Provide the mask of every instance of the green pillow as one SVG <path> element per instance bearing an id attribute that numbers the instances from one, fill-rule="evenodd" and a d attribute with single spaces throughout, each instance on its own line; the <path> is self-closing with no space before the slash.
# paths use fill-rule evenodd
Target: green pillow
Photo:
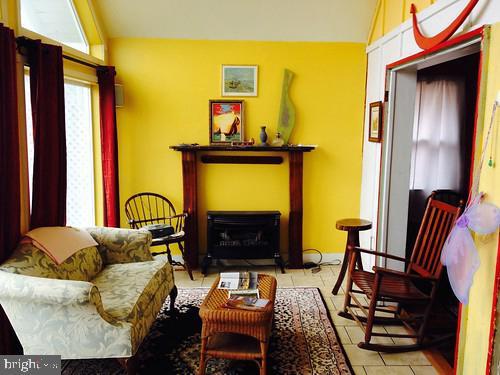
<path id="1" fill-rule="evenodd" d="M 62 263 L 58 264 L 44 252 L 36 247 L 31 243 L 23 243 L 18 245 L 11 257 L 0 266 L 0 269 L 9 272 L 29 276 L 69 280 L 88 281 L 92 280 L 103 269 L 103 260 L 96 246 L 94 246 L 82 249 L 78 251 Z"/>

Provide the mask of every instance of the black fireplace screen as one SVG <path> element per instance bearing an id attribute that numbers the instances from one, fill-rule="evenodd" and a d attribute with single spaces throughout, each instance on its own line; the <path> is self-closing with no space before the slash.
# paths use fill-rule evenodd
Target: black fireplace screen
<path id="1" fill-rule="evenodd" d="M 280 266 L 282 262 L 279 250 L 280 246 L 280 211 L 209 211 L 207 214 L 207 254 L 204 264 L 212 259 L 264 259 L 273 258 Z"/>

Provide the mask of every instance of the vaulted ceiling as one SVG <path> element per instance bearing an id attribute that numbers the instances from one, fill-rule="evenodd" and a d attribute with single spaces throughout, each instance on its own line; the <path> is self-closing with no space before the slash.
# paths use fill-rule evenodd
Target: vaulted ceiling
<path id="1" fill-rule="evenodd" d="M 377 0 L 142 0 L 138 1 L 128 0 L 97 0 L 95 4 L 103 22 L 108 37 L 163 38 L 230 40 L 308 41 L 329 41 L 366 42 L 375 6 Z"/>

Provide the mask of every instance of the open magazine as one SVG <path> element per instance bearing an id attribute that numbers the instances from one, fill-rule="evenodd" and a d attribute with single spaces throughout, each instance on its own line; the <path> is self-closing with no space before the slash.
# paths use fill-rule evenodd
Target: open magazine
<path id="1" fill-rule="evenodd" d="M 235 290 L 257 290 L 258 286 L 258 272 L 225 272 L 220 274 L 220 278 L 218 286 L 218 289 Z"/>
<path id="2" fill-rule="evenodd" d="M 238 290 L 230 290 L 228 291 L 229 297 L 228 295 L 229 298 L 240 297 L 249 297 L 258 298 L 260 297 L 259 290 L 257 289 L 247 289 L 245 290 L 242 289 Z"/>
<path id="3" fill-rule="evenodd" d="M 235 296 L 229 298 L 226 303 L 225 307 L 237 309 L 252 310 L 261 310 L 265 308 L 270 301 L 267 299 L 261 299 L 253 297 L 241 296 Z"/>

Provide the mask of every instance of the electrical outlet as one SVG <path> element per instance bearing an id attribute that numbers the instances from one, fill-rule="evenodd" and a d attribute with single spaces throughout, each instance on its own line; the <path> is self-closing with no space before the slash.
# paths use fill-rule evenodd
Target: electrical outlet
<path id="1" fill-rule="evenodd" d="M 496 104 L 500 106 L 500 89 L 497 93 L 496 98 Z"/>

